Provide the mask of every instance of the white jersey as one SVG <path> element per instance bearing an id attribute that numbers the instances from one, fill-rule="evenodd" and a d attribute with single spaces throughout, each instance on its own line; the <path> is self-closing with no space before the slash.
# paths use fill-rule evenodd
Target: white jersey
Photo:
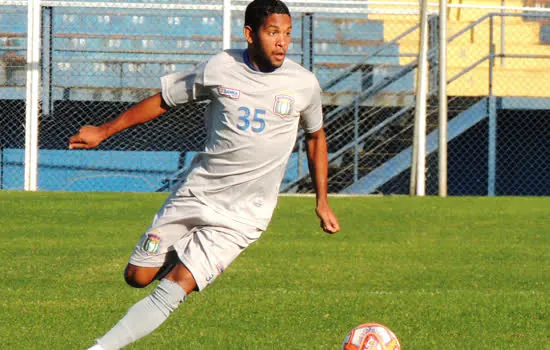
<path id="1" fill-rule="evenodd" d="M 233 218 L 237 221 L 255 226 L 263 230 L 267 228 L 276 205 L 280 186 L 288 159 L 294 147 L 299 123 L 307 133 L 312 133 L 322 128 L 321 88 L 314 74 L 287 58 L 281 66 L 272 72 L 266 73 L 255 70 L 250 64 L 245 50 L 228 50 L 218 54 L 191 70 L 172 74 L 162 77 L 162 97 L 169 107 L 193 101 L 210 100 L 205 116 L 207 135 L 205 147 L 194 160 L 178 192 L 189 191 L 205 204 L 217 211 Z"/>

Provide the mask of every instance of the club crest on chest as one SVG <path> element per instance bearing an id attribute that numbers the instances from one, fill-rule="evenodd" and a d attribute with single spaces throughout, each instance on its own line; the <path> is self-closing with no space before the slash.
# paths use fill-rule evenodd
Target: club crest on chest
<path id="1" fill-rule="evenodd" d="M 281 94 L 276 96 L 275 96 L 273 108 L 273 112 L 277 115 L 283 118 L 289 117 L 292 113 L 294 105 L 294 98 L 288 94 Z"/>

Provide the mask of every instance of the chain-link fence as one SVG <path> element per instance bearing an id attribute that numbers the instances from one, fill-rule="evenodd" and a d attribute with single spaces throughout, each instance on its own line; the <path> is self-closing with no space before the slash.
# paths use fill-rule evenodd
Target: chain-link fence
<path id="1" fill-rule="evenodd" d="M 45 190 L 89 191 L 167 191 L 203 145 L 204 137 L 202 113 L 207 104 L 185 105 L 151 122 L 125 131 L 104 142 L 97 150 L 67 151 L 68 138 L 83 125 L 101 123 L 113 118 L 133 104 L 159 91 L 161 76 L 190 67 L 223 49 L 223 1 L 165 2 L 138 2 L 115 5 L 51 1 L 42 7 L 40 118 L 38 170 L 38 189 Z M 415 103 L 415 85 L 420 28 L 418 6 L 361 2 L 339 6 L 337 1 L 317 2 L 289 3 L 293 18 L 293 41 L 288 56 L 314 71 L 324 89 L 325 121 L 329 147 L 331 192 L 372 193 L 408 193 Z M 521 10 L 508 11 L 450 6 L 448 14 L 448 39 L 449 195 L 524 194 L 549 195 L 548 165 L 550 161 L 548 131 L 550 45 L 545 40 L 547 13 Z M 22 189 L 24 180 L 25 114 L 26 6 L 0 6 L 0 63 L 1 189 Z M 427 167 L 427 194 L 437 194 L 437 119 L 438 25 L 436 10 L 432 8 L 430 23 L 430 94 L 428 106 Z M 301 137 L 290 159 L 282 188 L 289 192 L 312 192 Z M 231 47 L 244 47 L 242 31 L 246 1 L 232 1 L 231 17 Z"/>
<path id="2" fill-rule="evenodd" d="M 550 45 L 543 40 L 544 29 L 550 18 L 548 12 L 517 11 L 498 11 L 487 14 L 455 11 L 451 19 L 457 21 L 467 17 L 472 23 L 452 34 L 456 39 L 449 44 L 449 79 L 448 91 L 451 96 L 449 109 L 457 114 L 455 123 L 463 131 L 452 138 L 449 144 L 449 192 L 453 194 L 494 195 L 550 195 L 550 182 L 548 162 L 550 158 L 549 118 L 550 102 Z"/>
<path id="3" fill-rule="evenodd" d="M 25 109 L 26 57 L 27 19 L 27 8 L 23 6 L 14 6 L 6 7 L 0 6 L 0 45 L 0 188 L 23 188 L 23 165 L 25 141 Z"/>
<path id="4" fill-rule="evenodd" d="M 456 195 L 548 195 L 550 191 L 550 179 L 547 175 L 550 152 L 548 133 L 549 83 L 550 46 L 544 41 L 545 26 L 549 18 L 547 12 L 485 8 L 450 8 L 448 15 L 448 83 L 448 194 Z M 399 63 L 387 78 L 363 88 L 350 104 L 340 105 L 326 114 L 329 143 L 332 147 L 329 185 L 333 192 L 360 193 L 409 194 L 415 111 L 414 99 L 419 37 L 418 15 L 402 14 L 398 16 L 381 15 L 385 30 L 390 28 L 394 35 L 383 43 L 388 47 L 397 42 L 399 49 Z M 426 194 L 437 194 L 439 189 L 438 119 L 439 115 L 438 86 L 438 58 L 439 26 L 437 14 L 432 11 L 429 22 L 429 61 L 430 71 L 427 116 L 427 141 Z M 308 176 L 286 187 L 290 191 L 311 192 L 311 186 Z M 393 85 L 404 89 L 397 94 L 387 91 Z M 391 27 L 392 21 L 410 25 L 406 27 Z M 361 65 L 355 65 L 351 70 L 362 71 Z M 373 70 L 383 66 L 375 63 Z"/>

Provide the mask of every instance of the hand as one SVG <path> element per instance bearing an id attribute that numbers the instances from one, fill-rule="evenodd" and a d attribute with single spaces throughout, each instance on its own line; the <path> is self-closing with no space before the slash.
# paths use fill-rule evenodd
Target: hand
<path id="1" fill-rule="evenodd" d="M 340 230 L 340 226 L 338 220 L 336 216 L 328 204 L 326 205 L 316 207 L 316 213 L 320 220 L 320 225 L 322 229 L 326 232 L 330 234 L 334 234 Z"/>
<path id="2" fill-rule="evenodd" d="M 69 149 L 89 149 L 98 146 L 101 142 L 107 138 L 104 131 L 100 127 L 92 126 L 85 126 L 80 129 L 80 131 L 69 139 Z"/>

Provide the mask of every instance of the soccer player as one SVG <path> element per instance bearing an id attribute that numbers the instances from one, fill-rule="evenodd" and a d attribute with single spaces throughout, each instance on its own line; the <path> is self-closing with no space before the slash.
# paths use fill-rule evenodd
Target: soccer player
<path id="1" fill-rule="evenodd" d="M 291 38 L 292 22 L 288 7 L 280 0 L 254 0 L 246 7 L 244 33 L 248 44 L 246 50 L 225 50 L 189 71 L 167 75 L 161 78 L 162 92 L 140 102 L 109 122 L 99 126 L 85 126 L 69 140 L 69 149 L 86 149 L 95 147 L 110 136 L 134 125 L 144 123 L 158 117 L 169 109 L 185 103 L 202 100 L 211 100 L 205 113 L 207 138 L 204 150 L 197 155 L 184 178 L 156 214 L 151 225 L 136 245 L 124 273 L 125 281 L 133 287 L 144 288 L 156 279 L 160 281 L 150 295 L 135 304 L 115 326 L 99 339 L 90 349 L 119 349 L 152 332 L 195 290 L 199 291 L 210 285 L 247 246 L 256 241 L 267 227 L 275 207 L 287 162 L 295 144 L 299 123 L 307 135 L 307 157 L 316 194 L 316 213 L 325 232 L 336 233 L 340 228 L 337 218 L 329 205 L 327 195 L 327 146 L 322 120 L 321 92 L 318 81 L 312 73 L 285 57 Z"/>

